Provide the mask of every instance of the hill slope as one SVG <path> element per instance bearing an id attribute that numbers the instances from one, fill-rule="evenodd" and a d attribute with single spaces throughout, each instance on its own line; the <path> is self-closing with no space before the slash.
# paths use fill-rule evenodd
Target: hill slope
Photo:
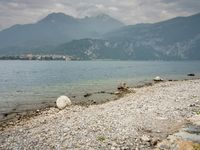
<path id="1" fill-rule="evenodd" d="M 200 59 L 200 14 L 196 14 L 188 17 L 179 17 L 165 21 L 153 24 L 142 24 L 127 26 L 121 28 L 112 32 L 105 34 L 102 39 L 87 39 L 79 40 L 67 43 L 56 48 L 55 52 L 58 53 L 69 54 L 84 59 L 97 59 L 95 58 L 104 59 L 119 59 L 154 60 L 192 60 Z M 81 53 L 77 54 L 77 51 Z"/>

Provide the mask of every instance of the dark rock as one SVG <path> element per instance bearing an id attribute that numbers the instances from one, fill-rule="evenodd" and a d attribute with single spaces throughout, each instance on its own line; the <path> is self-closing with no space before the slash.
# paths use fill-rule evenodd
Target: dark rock
<path id="1" fill-rule="evenodd" d="M 19 93 L 24 92 L 22 90 L 18 90 L 15 92 Z"/>
<path id="2" fill-rule="evenodd" d="M 121 84 L 117 87 L 118 91 L 126 92 L 129 91 L 129 87 L 127 87 L 126 83 L 122 83 L 124 84 Z"/>
<path id="3" fill-rule="evenodd" d="M 152 138 L 150 142 L 151 146 L 155 146 L 161 141 L 159 139 L 155 138 L 153 138 L 153 140 Z"/>
<path id="4" fill-rule="evenodd" d="M 18 109 L 14 108 L 13 107 L 12 111 L 16 111 Z"/>
<path id="5" fill-rule="evenodd" d="M 91 104 L 96 104 L 97 102 L 93 100 L 91 100 Z"/>
<path id="6" fill-rule="evenodd" d="M 9 115 L 6 113 L 5 112 L 4 117 L 7 117 Z"/>
<path id="7" fill-rule="evenodd" d="M 84 95 L 84 97 L 88 97 L 92 95 L 91 93 L 88 93 Z"/>
<path id="8" fill-rule="evenodd" d="M 191 73 L 186 76 L 195 76 L 195 74 L 193 73 Z"/>
<path id="9" fill-rule="evenodd" d="M 189 107 L 195 107 L 197 105 L 193 104 L 190 104 Z"/>

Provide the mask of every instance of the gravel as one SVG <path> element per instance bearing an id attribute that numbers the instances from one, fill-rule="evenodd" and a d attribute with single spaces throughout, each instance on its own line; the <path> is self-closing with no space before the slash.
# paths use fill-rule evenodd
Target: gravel
<path id="1" fill-rule="evenodd" d="M 166 138 L 170 134 L 175 133 L 183 124 L 187 123 L 187 119 L 195 115 L 200 108 L 200 80 L 189 80 L 187 81 L 162 82 L 151 86 L 133 89 L 137 92 L 135 93 L 131 93 L 118 100 L 109 102 L 99 105 L 92 105 L 88 107 L 74 105 L 60 111 L 55 108 L 51 108 L 47 111 L 40 112 L 40 115 L 31 117 L 30 119 L 23 120 L 0 131 L 0 149 L 17 149 L 21 150 L 26 149 L 47 149 L 81 149 L 85 150 L 112 149 L 112 150 L 119 149 L 125 150 L 132 149 L 151 149 L 155 147 L 158 142 Z"/>

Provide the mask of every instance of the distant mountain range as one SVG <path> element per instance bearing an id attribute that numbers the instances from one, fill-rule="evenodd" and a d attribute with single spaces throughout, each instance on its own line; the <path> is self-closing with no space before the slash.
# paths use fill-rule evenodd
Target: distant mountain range
<path id="1" fill-rule="evenodd" d="M 48 50 L 62 43 L 77 39 L 88 38 L 100 38 L 104 34 L 111 31 L 124 26 L 124 24 L 117 20 L 105 14 L 101 14 L 97 16 L 93 17 L 86 17 L 82 19 L 76 18 L 66 15 L 62 13 L 52 13 L 47 16 L 43 19 L 33 24 L 19 25 L 15 25 L 10 28 L 4 30 L 0 32 L 0 54 L 15 54 L 26 53 L 26 52 L 30 53 L 35 51 L 40 52 Z"/>
<path id="2" fill-rule="evenodd" d="M 54 13 L 49 15 L 40 21 L 34 24 L 24 25 L 16 25 L 0 32 L 0 55 L 12 55 L 29 53 L 42 54 L 59 54 L 72 56 L 80 60 L 103 59 L 137 60 L 200 60 L 200 14 L 196 14 L 188 17 L 179 17 L 153 24 L 141 24 L 125 26 L 119 21 L 109 16 L 104 14 L 94 17 L 90 17 L 79 19 L 74 18 L 61 13 Z"/>

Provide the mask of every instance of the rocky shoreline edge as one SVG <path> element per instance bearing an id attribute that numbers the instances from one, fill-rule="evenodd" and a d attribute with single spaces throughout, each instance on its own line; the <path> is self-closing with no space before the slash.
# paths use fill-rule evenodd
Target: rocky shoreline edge
<path id="1" fill-rule="evenodd" d="M 47 140 L 50 133 L 41 136 L 47 137 L 42 143 L 38 143 L 41 148 L 55 148 L 55 139 L 65 134 L 64 139 L 59 146 L 68 149 L 76 149 L 76 147 L 83 149 L 93 148 L 94 149 L 104 149 L 102 148 L 111 149 L 149 149 L 156 148 L 156 146 L 166 140 L 169 135 L 172 135 L 178 131 L 188 123 L 193 124 L 191 121 L 194 115 L 196 117 L 195 124 L 197 121 L 197 129 L 199 126 L 198 121 L 200 121 L 198 117 L 200 109 L 200 79 L 193 79 L 195 80 L 169 81 L 160 82 L 157 84 L 149 84 L 139 87 L 131 89 L 134 93 L 130 92 L 124 93 L 120 99 L 99 105 L 85 105 L 83 106 L 75 105 L 60 111 L 56 108 L 46 108 L 30 114 L 27 114 L 16 120 L 10 120 L 2 124 L 0 129 L 0 148 L 14 147 L 12 144 L 8 146 L 10 140 L 20 136 L 20 133 L 27 137 L 29 141 L 18 143 L 20 148 L 22 148 L 28 144 L 32 150 L 34 146 L 32 142 L 35 142 L 35 137 L 31 137 L 30 134 L 36 137 L 34 128 L 37 128 L 37 132 L 45 131 L 44 126 L 48 125 L 48 130 L 51 130 L 56 133 L 56 136 L 52 138 L 53 142 Z M 169 138 L 168 144 L 160 144 L 161 148 L 159 149 L 167 149 L 174 144 L 177 148 L 177 140 Z M 71 132 L 63 131 L 60 134 L 57 128 L 55 131 L 55 123 L 58 123 L 58 127 L 61 128 L 66 126 Z M 78 142 L 76 146 L 74 138 L 79 138 L 82 140 L 82 145 Z M 173 143 L 169 144 L 169 141 L 173 141 Z M 20 142 L 19 139 L 14 142 Z M 192 143 L 188 142 L 191 147 Z M 52 118 L 55 122 L 51 122 Z M 83 128 L 86 123 L 88 125 Z M 106 132 L 109 128 L 110 132 Z M 85 136 L 89 133 L 89 137 Z M 73 121 L 78 121 L 78 124 Z M 75 131 L 73 126 L 76 126 Z M 74 132 L 74 137 L 73 136 L 72 132 Z M 117 132 L 113 130 L 119 130 Z M 84 131 L 85 134 L 81 133 Z M 102 125 L 107 127 L 102 127 Z"/>
<path id="2" fill-rule="evenodd" d="M 170 82 L 179 81 L 196 80 L 200 79 L 200 78 L 196 77 L 191 77 L 193 78 L 190 78 L 179 80 L 170 79 L 166 80 L 161 80 L 156 81 L 152 80 L 152 81 L 143 82 L 133 87 L 129 87 L 126 83 L 121 83 L 116 89 L 116 91 L 108 92 L 103 90 L 101 91 L 90 93 L 88 92 L 81 96 L 85 99 L 81 100 L 73 100 L 77 97 L 75 96 L 71 96 L 73 105 L 77 105 L 85 107 L 89 107 L 91 105 L 97 105 L 117 100 L 124 97 L 125 96 L 130 93 L 135 93 L 135 91 L 133 89 L 137 88 L 136 89 L 145 87 L 152 86 L 155 84 L 162 82 Z M 38 108 L 40 109 L 35 109 L 24 111 L 15 112 L 15 111 L 7 113 L 2 114 L 4 117 L 4 119 L 0 119 L 0 131 L 9 126 L 13 126 L 14 125 L 22 120 L 29 120 L 31 117 L 40 115 L 43 111 L 47 111 L 52 108 L 56 108 L 56 103 L 54 102 L 49 102 L 48 104 L 43 102 L 42 102 L 40 107 Z M 112 96 L 112 97 L 100 100 L 101 101 L 98 101 L 94 99 L 88 99 L 93 95 L 97 94 L 101 95 L 106 94 Z"/>
<path id="3" fill-rule="evenodd" d="M 104 90 L 97 92 L 90 93 L 86 93 L 83 95 L 81 96 L 85 98 L 84 100 L 72 101 L 72 105 L 76 105 L 84 107 L 88 107 L 91 105 L 98 105 L 111 101 L 117 100 L 125 96 L 126 94 L 133 93 L 136 91 L 132 90 L 133 88 L 127 86 L 126 83 L 122 83 L 124 84 L 120 84 L 117 88 L 116 91 L 110 92 L 104 91 Z M 10 126 L 12 126 L 22 121 L 23 120 L 28 120 L 33 117 L 36 116 L 40 115 L 41 113 L 49 110 L 52 108 L 56 108 L 56 102 L 52 103 L 51 101 L 49 104 L 44 106 L 40 108 L 35 110 L 31 110 L 20 112 L 15 112 L 5 113 L 4 115 L 6 119 L 2 120 L 0 120 L 0 131 L 1 131 Z M 106 94 L 114 96 L 112 98 L 99 101 L 87 99 L 88 98 L 96 94 Z M 157 82 L 146 82 L 146 83 L 139 85 L 138 85 L 134 88 L 141 88 L 147 86 L 151 86 Z M 76 97 L 74 96 L 72 96 L 72 99 Z M 43 102 L 42 104 L 44 104 Z"/>

